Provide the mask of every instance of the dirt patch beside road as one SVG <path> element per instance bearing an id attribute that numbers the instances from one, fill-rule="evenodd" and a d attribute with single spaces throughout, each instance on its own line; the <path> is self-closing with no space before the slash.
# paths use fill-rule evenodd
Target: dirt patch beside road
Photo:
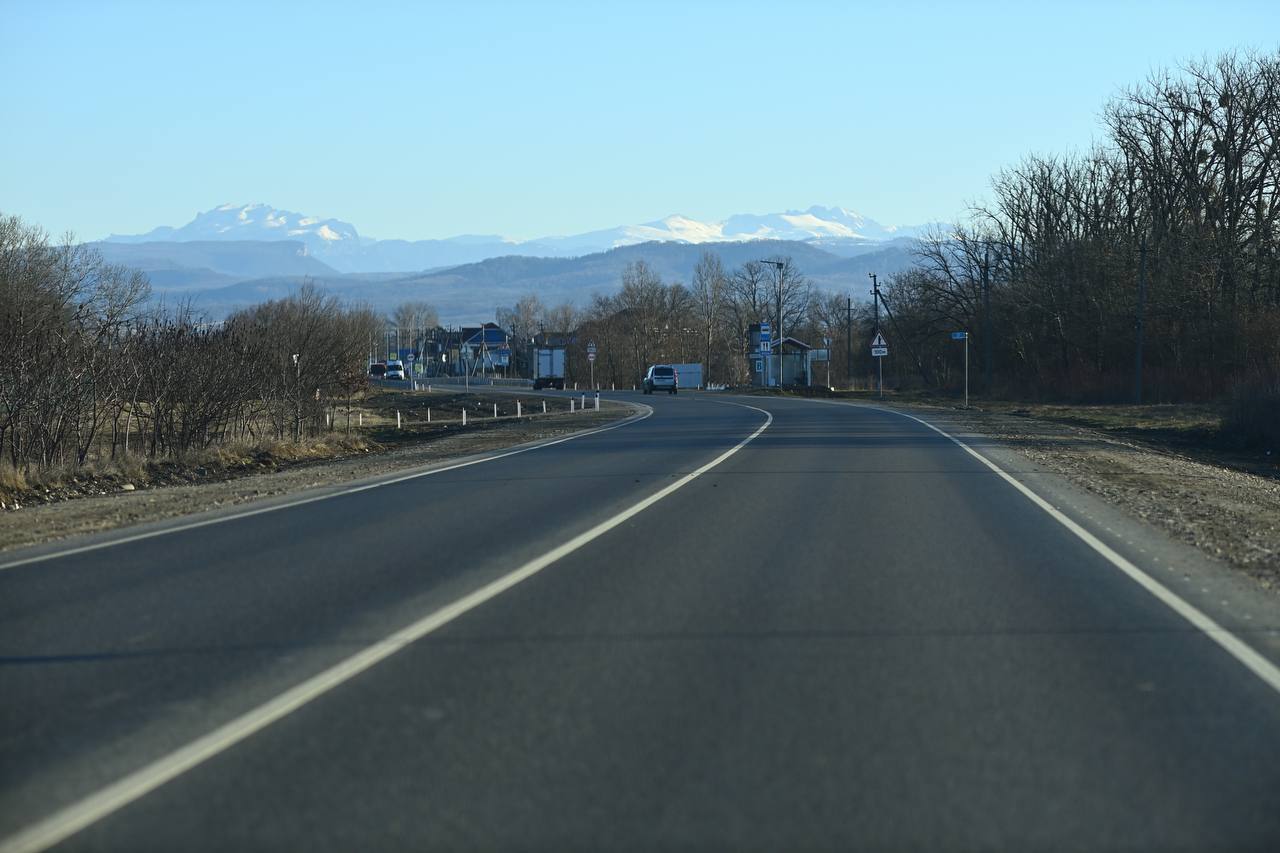
<path id="1" fill-rule="evenodd" d="M 52 502 L 0 513 L 0 550 L 47 542 L 78 534 L 96 532 L 229 506 L 326 485 L 342 483 L 567 434 L 616 421 L 634 411 L 631 407 L 609 401 L 597 412 L 556 413 L 530 418 L 491 419 L 494 396 L 474 395 L 459 405 L 481 404 L 477 413 L 486 408 L 490 419 L 470 417 L 466 430 L 455 424 L 434 422 L 436 400 L 432 399 L 433 424 L 419 423 L 402 414 L 402 431 L 394 431 L 395 403 L 402 403 L 408 411 L 419 398 L 433 395 L 407 395 L 390 401 L 390 424 L 366 424 L 371 443 L 361 449 L 345 450 L 338 458 L 291 463 L 284 466 L 221 472 L 218 478 L 184 484 L 117 490 L 104 494 L 90 492 Z M 376 404 L 366 411 L 385 417 L 384 407 Z M 552 405 L 567 408 L 567 401 L 555 398 Z M 541 400 L 533 397 L 540 412 Z"/>

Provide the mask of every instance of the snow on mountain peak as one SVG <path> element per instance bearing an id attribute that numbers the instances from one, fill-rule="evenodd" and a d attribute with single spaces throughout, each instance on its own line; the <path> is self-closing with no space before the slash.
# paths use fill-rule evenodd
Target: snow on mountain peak
<path id="1" fill-rule="evenodd" d="M 296 240 L 303 243 L 308 253 L 340 269 L 356 268 L 361 257 L 382 252 L 386 269 L 405 269 L 514 253 L 556 257 L 577 256 L 651 241 L 693 244 L 769 240 L 809 242 L 839 252 L 841 248 L 922 235 L 930 226 L 884 226 L 856 212 L 841 207 L 816 205 L 805 209 L 766 214 L 736 214 L 719 221 L 701 221 L 682 214 L 671 214 L 658 220 L 572 235 L 515 241 L 496 236 L 476 235 L 418 242 L 361 238 L 353 225 L 340 220 L 300 214 L 261 203 L 227 204 L 197 214 L 188 224 L 178 227 L 160 227 L 141 235 L 113 235 L 107 239 L 117 242 L 184 241 L 257 241 Z"/>
<path id="2" fill-rule="evenodd" d="M 336 219 L 326 219 L 275 208 L 264 203 L 242 204 L 227 203 L 197 214 L 189 223 L 180 227 L 161 227 L 138 237 L 126 238 L 132 241 L 167 240 L 174 241 L 223 240 L 274 240 L 289 239 L 300 240 L 312 248 L 348 243 L 353 245 L 359 243 L 359 236 L 354 226 Z"/>

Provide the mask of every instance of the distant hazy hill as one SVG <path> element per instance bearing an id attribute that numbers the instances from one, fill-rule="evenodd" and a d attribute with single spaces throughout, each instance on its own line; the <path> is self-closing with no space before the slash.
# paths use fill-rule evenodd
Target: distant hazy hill
<path id="1" fill-rule="evenodd" d="M 337 271 L 309 255 L 304 244 L 296 241 L 215 241 L 126 243 L 102 242 L 89 244 L 111 262 L 126 265 L 146 272 L 155 287 L 165 289 L 205 288 L 265 276 L 335 276 Z"/>
<path id="2" fill-rule="evenodd" d="M 853 257 L 841 257 L 806 243 L 790 241 L 761 241 L 749 243 L 688 244 L 659 242 L 628 246 L 575 258 L 547 258 L 509 256 L 428 272 L 397 277 L 385 275 L 315 275 L 313 283 L 344 299 L 387 311 L 406 299 L 425 300 L 437 306 L 446 322 L 490 320 L 496 307 L 512 304 L 526 293 L 536 293 L 545 303 L 572 302 L 584 306 L 593 293 L 609 294 L 618 290 L 623 267 L 641 258 L 666 280 L 689 283 L 695 265 L 704 250 L 716 252 L 729 271 L 749 260 L 790 256 L 817 288 L 851 294 L 857 300 L 866 300 L 869 271 L 887 275 L 910 266 L 912 241 L 897 241 Z M 285 296 L 302 284 L 302 275 L 277 275 L 191 292 L 199 309 L 214 317 L 262 300 Z"/>

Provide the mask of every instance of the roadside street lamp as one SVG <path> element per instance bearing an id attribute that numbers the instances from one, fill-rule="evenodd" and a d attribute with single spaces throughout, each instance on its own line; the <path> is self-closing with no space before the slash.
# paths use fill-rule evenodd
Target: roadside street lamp
<path id="1" fill-rule="evenodd" d="M 767 264 L 776 267 L 778 275 L 778 283 L 776 295 L 776 322 L 775 337 L 778 349 L 778 387 L 780 394 L 784 386 L 783 365 L 783 345 L 784 339 L 782 325 L 783 293 L 783 281 L 785 262 L 777 260 L 761 260 L 760 263 Z"/>

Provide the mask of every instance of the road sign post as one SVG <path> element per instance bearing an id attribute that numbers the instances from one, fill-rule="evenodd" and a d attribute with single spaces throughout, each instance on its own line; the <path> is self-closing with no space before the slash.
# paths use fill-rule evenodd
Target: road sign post
<path id="1" fill-rule="evenodd" d="M 597 349 L 594 341 L 589 341 L 587 348 L 587 356 L 589 361 L 590 371 L 590 380 L 592 389 L 595 390 L 594 375 L 594 362 L 596 359 Z"/>
<path id="2" fill-rule="evenodd" d="M 871 345 L 871 355 L 877 359 L 878 369 L 878 389 L 879 397 L 883 400 L 883 360 L 888 354 L 888 348 L 887 343 L 879 330 L 877 331 Z"/>
<path id="3" fill-rule="evenodd" d="M 969 409 L 969 337 L 967 331 L 958 331 L 951 334 L 952 340 L 964 340 L 964 408 Z"/>
<path id="4" fill-rule="evenodd" d="M 760 324 L 760 341 L 759 346 L 762 357 L 765 363 L 765 371 L 764 384 L 766 388 L 772 385 L 771 378 L 772 369 L 771 338 L 771 328 L 770 323 L 763 321 Z"/>

